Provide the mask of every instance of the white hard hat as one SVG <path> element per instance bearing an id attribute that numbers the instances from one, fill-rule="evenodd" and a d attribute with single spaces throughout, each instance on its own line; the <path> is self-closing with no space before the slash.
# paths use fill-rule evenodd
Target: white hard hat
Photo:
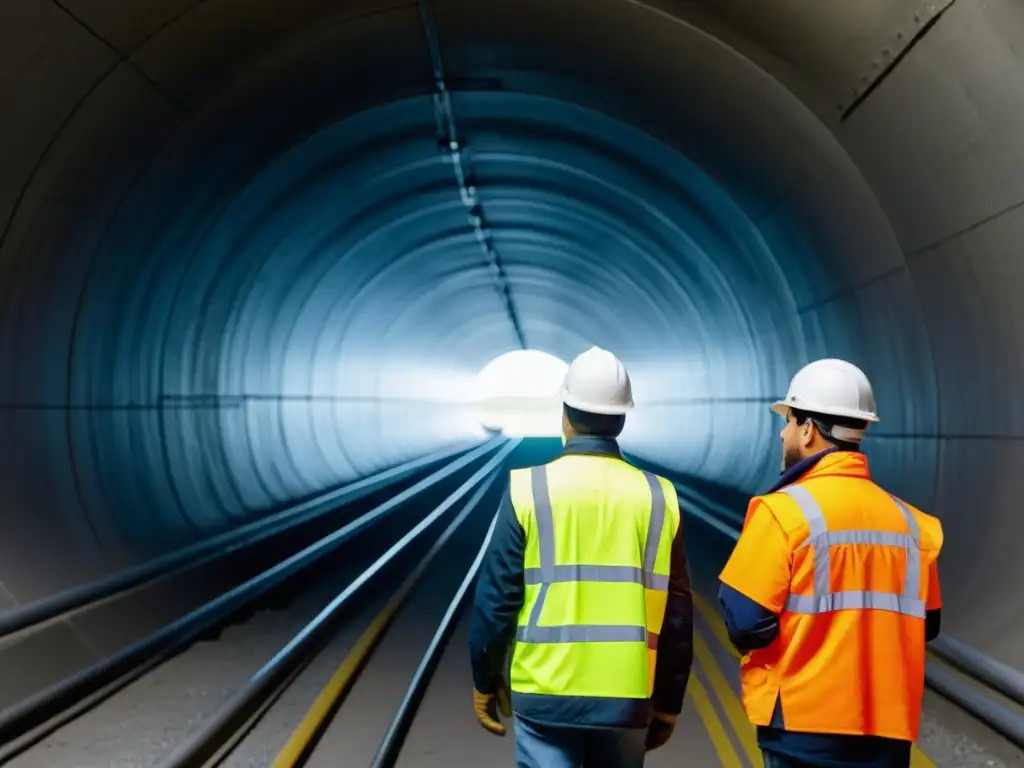
<path id="1" fill-rule="evenodd" d="M 567 370 L 560 393 L 563 402 L 573 408 L 590 413 L 609 415 L 621 415 L 629 411 L 634 405 L 630 379 L 624 366 L 612 353 L 597 347 L 592 347 L 575 358 Z"/>
<path id="2" fill-rule="evenodd" d="M 840 359 L 821 359 L 805 366 L 793 377 L 785 399 L 773 403 L 772 410 L 784 416 L 790 407 L 809 412 L 874 422 L 880 421 L 876 411 L 876 406 L 872 388 L 867 376 L 856 366 Z M 863 431 L 835 427 L 832 433 L 837 439 L 859 440 Z"/>

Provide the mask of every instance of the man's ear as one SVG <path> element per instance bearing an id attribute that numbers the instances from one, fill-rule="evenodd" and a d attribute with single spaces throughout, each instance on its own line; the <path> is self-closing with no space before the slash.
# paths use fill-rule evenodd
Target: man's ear
<path id="1" fill-rule="evenodd" d="M 816 428 L 812 420 L 809 419 L 802 425 L 801 440 L 803 447 L 809 447 L 813 442 Z"/>

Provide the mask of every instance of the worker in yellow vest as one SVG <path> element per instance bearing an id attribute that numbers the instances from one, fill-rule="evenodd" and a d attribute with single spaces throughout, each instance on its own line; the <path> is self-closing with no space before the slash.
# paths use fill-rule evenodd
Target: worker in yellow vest
<path id="1" fill-rule="evenodd" d="M 786 419 L 782 433 L 784 474 L 768 493 L 751 499 L 740 538 L 720 578 L 726 624 L 733 643 L 744 654 L 741 664 L 743 703 L 750 721 L 756 726 L 766 768 L 804 768 L 820 766 L 908 767 L 919 726 L 923 692 L 926 642 L 939 634 L 941 605 L 937 560 L 944 539 L 940 522 L 872 482 L 860 444 L 869 423 L 878 421 L 871 383 L 860 369 L 844 360 L 826 359 L 809 364 L 794 376 L 786 397 L 771 407 Z"/>
<path id="2" fill-rule="evenodd" d="M 480 573 L 471 620 L 470 646 L 476 715 L 485 729 L 500 736 L 506 732 L 497 715 L 513 716 L 518 768 L 573 768 L 578 767 L 641 768 L 647 751 L 667 742 L 681 708 L 692 661 L 692 600 L 675 487 L 666 479 L 631 466 L 622 457 L 617 441 L 633 403 L 631 383 L 623 364 L 610 352 L 593 347 L 572 361 L 562 386 L 564 450 L 557 459 L 545 465 L 512 471 Z M 506 656 L 512 643 L 511 668 L 506 673 Z"/>

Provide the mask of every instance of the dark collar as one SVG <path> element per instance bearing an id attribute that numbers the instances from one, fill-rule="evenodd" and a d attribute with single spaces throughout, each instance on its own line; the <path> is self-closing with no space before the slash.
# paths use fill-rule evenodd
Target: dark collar
<path id="1" fill-rule="evenodd" d="M 621 459 L 622 455 L 616 439 L 612 438 L 589 436 L 578 436 L 567 441 L 562 450 L 560 455 L 587 455 L 610 456 Z"/>
<path id="2" fill-rule="evenodd" d="M 781 473 L 780 478 L 767 493 L 773 493 L 795 482 L 807 472 L 817 465 L 819 461 L 827 455 L 839 449 L 832 447 L 812 456 L 808 457 Z"/>

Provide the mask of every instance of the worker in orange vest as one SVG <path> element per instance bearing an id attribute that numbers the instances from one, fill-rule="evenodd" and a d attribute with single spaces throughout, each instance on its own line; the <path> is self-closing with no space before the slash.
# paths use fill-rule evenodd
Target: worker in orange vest
<path id="1" fill-rule="evenodd" d="M 940 522 L 873 483 L 860 443 L 869 422 L 879 422 L 870 381 L 859 368 L 843 360 L 827 359 L 811 363 L 795 374 L 786 397 L 771 407 L 787 420 L 782 431 L 783 475 L 769 493 L 751 499 L 738 543 L 721 575 L 721 599 L 731 640 L 741 654 L 742 703 L 751 722 L 756 725 L 765 768 L 802 768 L 806 766 L 870 766 L 880 768 L 907 768 L 919 726 L 924 683 L 925 643 L 939 634 L 941 604 L 937 560 L 944 539 Z"/>

